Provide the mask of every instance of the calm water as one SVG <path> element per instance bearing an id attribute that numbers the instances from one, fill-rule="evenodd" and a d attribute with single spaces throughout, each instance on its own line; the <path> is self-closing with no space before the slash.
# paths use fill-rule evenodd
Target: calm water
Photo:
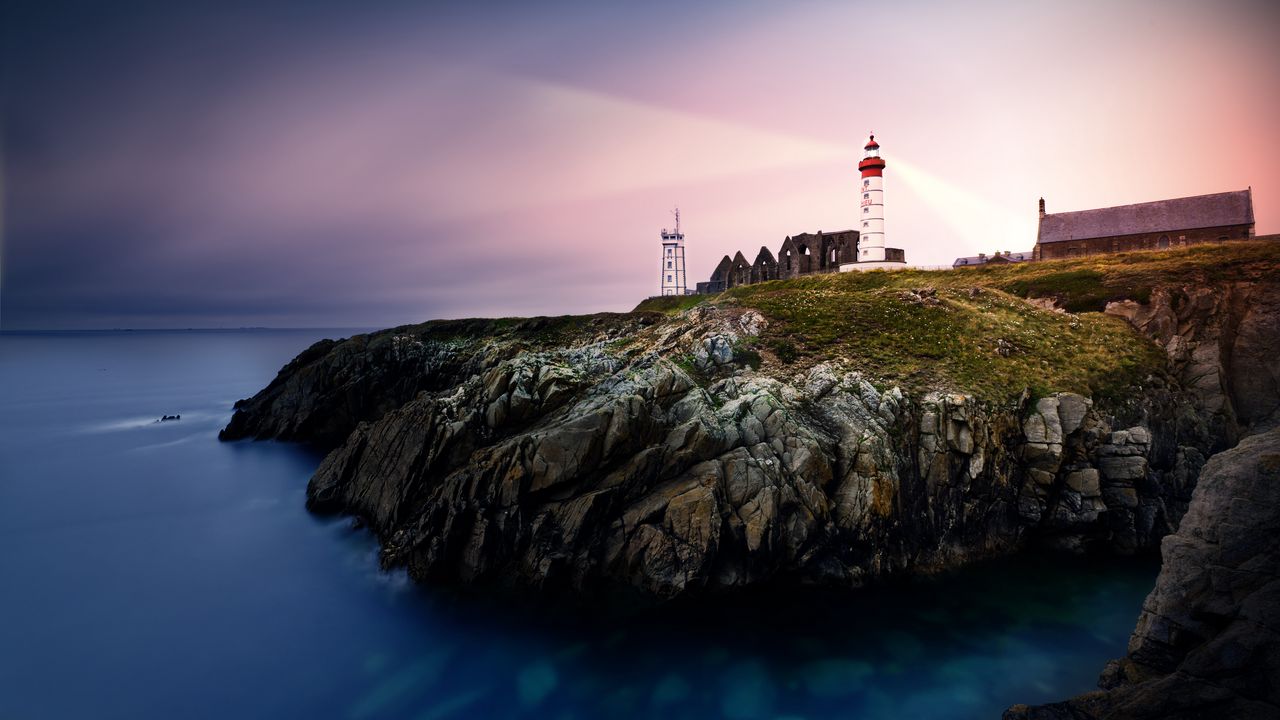
<path id="1" fill-rule="evenodd" d="M 303 510 L 305 483 L 320 458 L 295 447 L 272 443 L 218 443 L 216 433 L 229 417 L 231 402 L 263 387 L 285 361 L 324 333 L 315 330 L 212 333 L 86 333 L 0 336 L 0 718 L 419 718 L 847 718 L 995 718 L 1011 703 L 1056 700 L 1092 688 L 1105 659 L 1120 655 L 1157 568 L 1151 563 L 1107 565 L 1039 559 L 988 565 L 942 581 L 914 583 L 853 596 L 802 594 L 745 601 L 728 608 L 683 609 L 600 626 L 530 614 L 509 606 L 487 607 L 414 588 L 399 574 L 378 571 L 374 541 L 342 520 L 314 519 Z M 177 412 L 181 421 L 156 425 L 156 417 Z"/>

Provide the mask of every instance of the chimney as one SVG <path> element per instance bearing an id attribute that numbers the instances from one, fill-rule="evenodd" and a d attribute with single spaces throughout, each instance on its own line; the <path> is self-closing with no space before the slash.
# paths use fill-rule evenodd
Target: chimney
<path id="1" fill-rule="evenodd" d="M 1045 206 L 1045 201 L 1042 196 L 1039 200 L 1039 217 L 1042 219 L 1046 215 Z"/>
<path id="2" fill-rule="evenodd" d="M 984 259 L 986 258 L 986 254 L 980 252 L 978 257 L 980 258 L 978 259 Z"/>

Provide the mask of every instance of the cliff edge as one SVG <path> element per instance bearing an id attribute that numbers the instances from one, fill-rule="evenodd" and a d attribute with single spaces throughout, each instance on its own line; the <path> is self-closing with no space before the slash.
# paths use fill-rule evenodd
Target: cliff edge
<path id="1" fill-rule="evenodd" d="M 1031 708 L 1019 705 L 1005 713 L 1006 720 L 1059 720 L 1163 718 L 1280 718 L 1280 587 L 1280 427 L 1245 438 L 1236 447 L 1214 456 L 1204 467 L 1189 510 L 1176 533 L 1165 538 L 1162 547 L 1163 564 L 1154 589 L 1145 602 L 1125 658 L 1108 665 L 1099 684 L 1103 689 L 1063 703 Z"/>
<path id="2" fill-rule="evenodd" d="M 1273 668 L 1274 644 L 1263 630 L 1275 627 L 1274 432 L 1259 432 L 1280 409 L 1280 242 L 1256 242 L 958 271 L 835 274 L 749 285 L 712 297 L 655 298 L 630 313 L 572 317 L 432 322 L 317 344 L 294 359 L 260 394 L 239 402 L 222 438 L 270 438 L 313 443 L 331 450 L 307 486 L 310 509 L 356 515 L 380 538 L 384 564 L 404 566 L 415 579 L 601 600 L 652 602 L 767 583 L 857 586 L 890 574 L 934 572 L 1036 543 L 1068 550 L 1131 553 L 1164 546 L 1166 563 L 1126 659 L 1107 669 L 1104 694 L 1044 708 L 1014 708 L 1011 717 L 1100 717 L 1143 706 L 1185 690 L 1188 708 L 1225 707 L 1266 716 L 1274 704 L 1251 667 Z"/>
<path id="3" fill-rule="evenodd" d="M 1178 525 L 1206 457 L 1231 443 L 1255 414 L 1272 410 L 1278 368 L 1265 342 L 1276 334 L 1275 243 L 1232 246 L 1233 273 L 1202 250 L 970 271 L 826 275 L 743 287 L 692 307 L 579 317 L 435 322 L 317 344 L 296 358 L 258 395 L 240 403 L 222 438 L 278 438 L 333 447 L 307 488 L 312 510 L 359 515 L 382 539 L 386 564 L 402 564 L 418 579 L 657 599 L 776 581 L 856 585 L 889 572 L 931 572 L 1035 542 L 1066 548 L 1131 552 L 1155 545 Z"/>

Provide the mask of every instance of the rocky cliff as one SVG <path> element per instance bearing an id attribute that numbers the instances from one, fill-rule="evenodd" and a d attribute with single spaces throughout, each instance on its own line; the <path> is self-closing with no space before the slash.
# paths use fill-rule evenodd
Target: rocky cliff
<path id="1" fill-rule="evenodd" d="M 1209 718 L 1280 718 L 1280 551 L 1280 428 L 1249 436 L 1232 449 L 1215 455 L 1204 467 L 1189 510 L 1176 533 L 1164 539 L 1162 571 L 1143 608 L 1125 658 L 1108 665 L 1100 681 L 1101 690 L 1058 704 L 1032 708 L 1017 706 L 1005 713 L 1006 720 L 1064 720 L 1152 718 L 1174 719 Z"/>
<path id="2" fill-rule="evenodd" d="M 434 322 L 316 344 L 287 365 L 265 390 L 238 404 L 222 438 L 272 438 L 313 443 L 331 449 L 308 486 L 309 508 L 356 515 L 380 536 L 385 564 L 405 566 L 416 579 L 644 602 L 766 583 L 818 583 L 852 587 L 891 573 L 936 571 L 1037 543 L 1074 551 L 1132 552 L 1163 545 L 1165 564 L 1125 658 L 1107 667 L 1101 692 L 1049 707 L 1011 709 L 1014 718 L 1274 716 L 1276 599 L 1277 431 L 1262 432 L 1280 411 L 1280 243 L 1258 243 L 950 273 L 855 273 L 749 286 L 706 300 L 662 299 L 626 315 Z"/>
<path id="3" fill-rule="evenodd" d="M 1167 351 L 1171 371 L 1194 393 L 1227 445 L 1247 434 L 1236 446 L 1212 456 L 1199 476 L 1189 509 L 1176 532 L 1162 542 L 1162 568 L 1155 587 L 1145 602 L 1125 657 L 1107 664 L 1098 683 L 1100 690 L 1060 703 L 1039 707 L 1015 706 L 1005 713 L 1005 720 L 1189 720 L 1203 718 L 1280 719 L 1280 515 L 1280 361 L 1275 350 L 1280 346 L 1280 296 L 1269 283 L 1233 283 L 1218 287 L 1172 287 L 1159 289 L 1148 304 L 1124 301 L 1110 305 L 1107 310 L 1127 319 Z"/>
<path id="4" fill-rule="evenodd" d="M 1273 408 L 1277 368 L 1265 345 L 1275 334 L 1276 285 L 1227 283 L 1196 288 L 1161 288 L 1144 303 L 1118 301 L 1109 306 L 1167 351 L 1170 372 L 1153 371 L 1100 405 L 1081 393 L 1040 389 L 1000 398 L 969 392 L 944 376 L 904 390 L 835 352 L 786 363 L 771 349 L 797 320 L 768 302 L 720 302 L 669 315 L 642 313 L 571 318 L 433 323 L 318 344 L 299 356 L 261 394 L 241 403 L 222 437 L 272 437 L 335 446 L 308 486 L 310 508 L 358 515 L 381 537 L 386 563 L 405 565 L 419 579 L 658 598 L 772 581 L 856 585 L 886 573 L 942 569 L 1037 541 L 1065 548 L 1128 551 L 1154 546 L 1179 524 L 1206 456 L 1232 442 L 1244 424 Z M 1004 363 L 1037 363 L 1029 345 L 1002 325 L 1042 323 L 1076 347 L 1105 342 L 1114 358 L 1126 357 L 1117 344 L 1149 342 L 1093 319 L 1039 309 L 987 286 L 952 290 L 872 288 L 864 300 L 923 319 L 1001 333 L 986 361 L 997 375 Z M 1105 365 L 1090 370 L 1100 378 L 1130 369 Z"/>
<path id="5" fill-rule="evenodd" d="M 1105 312 L 1122 317 L 1166 351 L 1171 374 L 1196 396 L 1201 409 L 1214 422 L 1221 445 L 1233 445 L 1244 429 L 1273 415 L 1280 407 L 1280 353 L 1276 353 L 1280 336 L 1280 293 L 1276 292 L 1275 283 L 1249 281 L 1163 287 L 1156 290 L 1146 304 L 1128 300 L 1110 303 Z"/>

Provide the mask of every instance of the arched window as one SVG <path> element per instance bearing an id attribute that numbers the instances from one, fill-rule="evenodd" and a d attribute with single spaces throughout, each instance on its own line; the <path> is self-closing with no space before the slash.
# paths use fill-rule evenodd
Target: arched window
<path id="1" fill-rule="evenodd" d="M 1164 249 L 1168 248 L 1170 243 L 1168 235 L 1162 235 L 1159 239 L 1157 245 L 1158 249 Z"/>

